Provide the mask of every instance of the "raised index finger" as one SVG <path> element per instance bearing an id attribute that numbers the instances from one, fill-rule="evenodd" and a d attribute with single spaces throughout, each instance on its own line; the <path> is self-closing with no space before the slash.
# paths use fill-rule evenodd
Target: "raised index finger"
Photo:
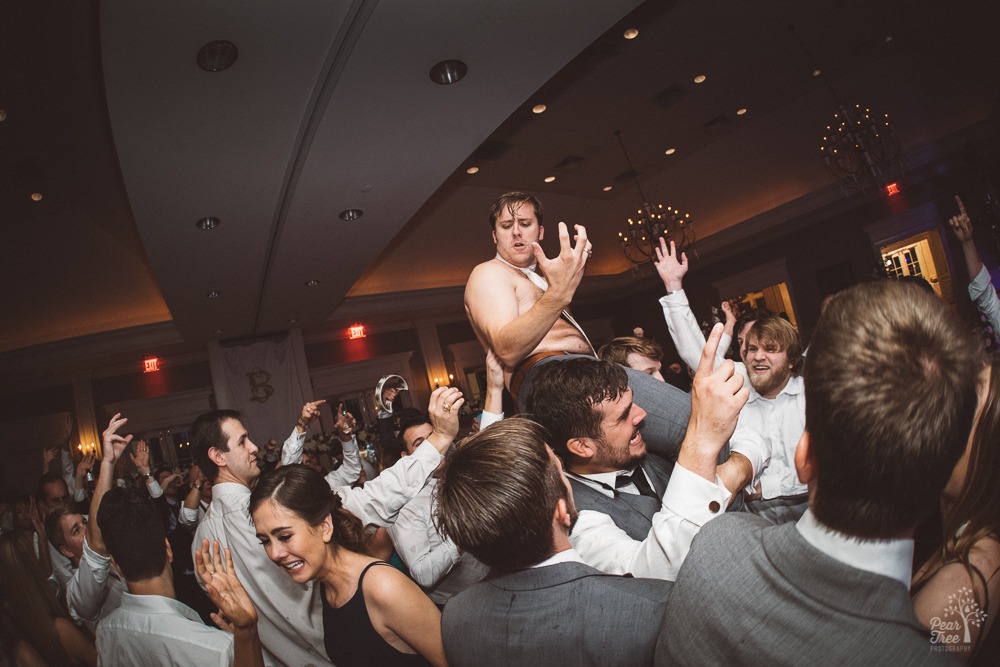
<path id="1" fill-rule="evenodd" d="M 967 213 L 961 198 L 960 196 L 956 195 L 955 198 L 961 215 L 967 216 Z"/>
<path id="2" fill-rule="evenodd" d="M 724 328 L 723 323 L 716 323 L 710 333 L 701 355 L 698 366 L 696 370 L 696 375 L 703 373 L 701 372 L 710 373 L 713 371 L 718 347 Z"/>

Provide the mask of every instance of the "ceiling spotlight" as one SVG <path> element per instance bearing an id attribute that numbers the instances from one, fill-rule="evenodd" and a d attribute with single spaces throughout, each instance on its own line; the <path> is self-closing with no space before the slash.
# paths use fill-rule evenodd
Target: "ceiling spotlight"
<path id="1" fill-rule="evenodd" d="M 676 152 L 676 148 L 671 147 L 665 150 L 665 154 L 668 155 L 672 155 Z"/>
<path id="2" fill-rule="evenodd" d="M 0 109 L 0 122 L 5 121 L 7 117 L 7 113 L 4 109 Z"/>
<path id="3" fill-rule="evenodd" d="M 613 188 L 613 186 L 609 185 L 607 186 L 606 186 L 602 189 L 604 192 L 608 192 L 612 190 Z"/>
<path id="4" fill-rule="evenodd" d="M 293 325 L 298 324 L 299 320 L 295 318 L 292 318 L 288 320 L 288 324 Z"/>
<path id="5" fill-rule="evenodd" d="M 629 28 L 623 33 L 623 37 L 628 40 L 633 39 L 637 37 L 639 33 L 638 29 L 633 28 Z"/>
<path id="6" fill-rule="evenodd" d="M 706 79 L 707 77 L 704 75 L 699 75 L 694 78 L 694 83 L 699 84 L 703 83 Z"/>
<path id="7" fill-rule="evenodd" d="M 886 36 L 884 41 L 887 43 L 888 43 L 892 42 L 893 38 L 893 35 L 890 34 Z"/>
<path id="8" fill-rule="evenodd" d="M 444 85 L 454 84 L 466 76 L 468 69 L 467 65 L 463 61 L 452 59 L 439 62 L 432 67 L 429 74 L 432 81 L 439 84 Z"/>
<path id="9" fill-rule="evenodd" d="M 310 279 L 312 280 L 309 280 L 304 284 L 308 287 L 315 287 L 319 285 L 320 283 L 321 282 L 315 279 Z"/>
<path id="10" fill-rule="evenodd" d="M 212 290 L 206 294 L 206 297 L 210 299 L 216 299 L 221 297 L 221 292 L 217 290 Z"/>
<path id="11" fill-rule="evenodd" d="M 540 114 L 545 112 L 547 110 L 547 106 L 544 104 L 537 104 L 532 108 L 532 112 L 536 114 Z"/>
<path id="12" fill-rule="evenodd" d="M 812 75 L 812 76 L 817 77 L 821 75 L 822 71 L 818 68 L 817 68 L 813 70 Z"/>
<path id="13" fill-rule="evenodd" d="M 205 44 L 198 52 L 196 59 L 198 65 L 204 70 L 210 72 L 217 72 L 225 70 L 234 64 L 238 56 L 238 49 L 234 43 L 224 40 L 217 40 Z"/>
<path id="14" fill-rule="evenodd" d="M 469 174 L 474 174 L 478 173 L 479 169 L 479 168 L 475 166 L 470 166 L 472 167 L 467 168 L 466 173 Z"/>
<path id="15" fill-rule="evenodd" d="M 544 179 L 544 182 L 549 183 L 553 182 L 557 179 L 556 178 L 555 176 L 549 176 Z"/>
<path id="16" fill-rule="evenodd" d="M 217 217 L 209 216 L 200 219 L 196 222 L 196 226 L 198 229 L 208 231 L 216 228 L 221 224 L 221 220 Z"/>
<path id="17" fill-rule="evenodd" d="M 747 112 L 747 108 L 741 108 L 736 111 L 737 116 L 742 116 L 746 114 Z"/>
<path id="18" fill-rule="evenodd" d="M 31 199 L 36 202 L 40 201 L 44 198 L 43 197 L 41 193 L 36 192 L 31 194 Z"/>
<path id="19" fill-rule="evenodd" d="M 223 332 L 223 330 L 219 328 L 218 328 L 214 330 L 213 334 L 216 335 L 221 335 Z"/>
<path id="20" fill-rule="evenodd" d="M 345 221 L 353 221 L 358 219 L 363 216 L 363 211 L 359 209 L 346 209 L 339 214 L 339 218 Z"/>

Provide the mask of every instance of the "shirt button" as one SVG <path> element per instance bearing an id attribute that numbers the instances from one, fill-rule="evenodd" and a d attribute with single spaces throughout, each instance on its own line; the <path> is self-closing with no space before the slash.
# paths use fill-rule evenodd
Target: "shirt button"
<path id="1" fill-rule="evenodd" d="M 709 507 L 710 512 L 714 513 L 718 513 L 721 508 L 720 502 L 714 500 L 709 503 L 708 509 Z"/>

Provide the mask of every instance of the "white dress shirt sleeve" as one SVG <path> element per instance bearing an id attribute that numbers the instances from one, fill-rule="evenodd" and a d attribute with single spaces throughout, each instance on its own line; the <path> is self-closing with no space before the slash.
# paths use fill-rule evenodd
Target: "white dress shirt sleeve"
<path id="1" fill-rule="evenodd" d="M 484 430 L 489 426 L 503 420 L 505 416 L 503 412 L 499 413 L 493 413 L 484 410 L 481 415 L 480 420 L 480 430 Z"/>
<path id="2" fill-rule="evenodd" d="M 199 508 L 191 509 L 182 505 L 179 510 L 178 515 L 178 523 L 190 529 L 198 525 L 199 519 Z"/>
<path id="3" fill-rule="evenodd" d="M 768 443 L 759 433 L 744 425 L 738 420 L 736 428 L 729 442 L 731 452 L 739 453 L 744 456 L 750 461 L 753 471 L 752 478 L 744 489 L 747 493 L 752 494 L 756 493 L 756 483 L 761 480 L 761 475 L 771 462 L 771 451 Z"/>
<path id="4" fill-rule="evenodd" d="M 413 579 L 424 588 L 432 588 L 461 560 L 461 556 L 453 542 L 440 536 L 433 522 L 431 489 L 429 485 L 416 497 L 401 509 L 395 522 L 388 530 L 398 553 L 408 568 Z"/>
<path id="5" fill-rule="evenodd" d="M 351 440 L 347 442 L 342 442 L 343 456 L 343 462 L 341 466 L 327 475 L 326 480 L 331 489 L 346 485 L 350 485 L 357 481 L 362 469 L 358 445 L 356 437 L 352 436 Z"/>
<path id="6" fill-rule="evenodd" d="M 60 464 L 62 476 L 67 485 L 67 488 L 73 500 L 79 503 L 86 499 L 86 489 L 82 487 L 76 488 L 75 468 L 68 449 L 63 447 L 60 453 Z"/>
<path id="7" fill-rule="evenodd" d="M 400 509 L 420 491 L 441 462 L 443 458 L 430 442 L 424 442 L 411 455 L 402 457 L 396 464 L 384 470 L 378 477 L 368 480 L 363 487 L 355 488 L 344 486 L 334 489 L 342 499 L 344 506 L 367 525 L 372 524 L 386 527 L 394 522 Z"/>
<path id="8" fill-rule="evenodd" d="M 588 565 L 610 574 L 623 574 L 674 581 L 695 536 L 706 522 L 723 514 L 731 495 L 719 482 L 714 484 L 676 464 L 663 497 L 661 509 L 654 515 L 650 532 L 643 541 L 632 540 L 607 514 L 586 510 L 582 511 L 570 537 L 571 544 Z"/>
<path id="9" fill-rule="evenodd" d="M 300 464 L 306 438 L 306 432 L 300 433 L 294 426 L 290 435 L 283 444 L 281 454 L 281 465 Z"/>
<path id="10" fill-rule="evenodd" d="M 679 290 L 659 299 L 668 328 L 678 354 L 687 366 L 693 370 L 698 368 L 701 354 L 706 344 L 706 340 L 689 305 L 685 290 Z M 725 352 L 728 348 L 720 343 L 715 364 L 716 368 L 723 361 Z"/>
<path id="11" fill-rule="evenodd" d="M 988 319 L 996 335 L 1000 335 L 1000 301 L 991 283 L 989 273 L 984 264 L 968 288 L 970 297 L 975 303 L 977 307 Z"/>
<path id="12" fill-rule="evenodd" d="M 111 562 L 109 557 L 102 556 L 91 549 L 84 536 L 83 551 L 79 567 L 67 584 L 67 606 L 72 617 L 77 621 L 97 622 L 106 596 L 106 584 L 111 571 Z"/>

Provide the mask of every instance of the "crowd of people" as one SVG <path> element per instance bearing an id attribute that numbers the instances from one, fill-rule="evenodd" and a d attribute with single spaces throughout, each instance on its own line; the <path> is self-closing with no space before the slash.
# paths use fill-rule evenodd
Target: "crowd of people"
<path id="1" fill-rule="evenodd" d="M 216 410 L 199 416 L 190 430 L 195 463 L 185 474 L 152 463 L 148 444 L 129 435 L 127 415 L 114 414 L 102 436 L 102 456 L 71 463 L 68 450 L 45 450 L 37 495 L 20 499 L 0 538 L 0 646 L 8 665 L 604 665 L 991 664 L 1000 653 L 1000 470 L 1000 366 L 931 290 L 889 279 L 855 285 L 827 302 L 806 349 L 795 327 L 779 315 L 722 308 L 727 318 L 704 335 L 682 289 L 689 260 L 662 240 L 655 265 L 666 291 L 660 302 L 676 353 L 691 370 L 690 393 L 664 378 L 662 346 L 640 335 L 613 339 L 596 351 L 570 308 L 593 248 L 584 228 L 558 224 L 559 253 L 550 259 L 541 249 L 543 206 L 530 194 L 508 193 L 489 212 L 496 257 L 475 267 L 466 286 L 465 307 L 488 363 L 484 410 L 474 432 L 460 439 L 459 414 L 466 399 L 455 386 L 434 389 L 425 412 L 379 415 L 380 442 L 399 453 L 375 468 L 359 454 L 355 419 L 340 406 L 333 426 L 342 458 L 330 472 L 303 451 L 324 400 L 305 403 L 286 442 L 258 449 L 236 411 Z M 971 297 L 994 319 L 1000 304 L 976 249 L 962 201 L 951 221 L 968 265 Z M 915 535 L 924 526 L 938 526 L 926 548 L 918 550 Z M 505 393 L 518 414 L 503 413 Z"/>

